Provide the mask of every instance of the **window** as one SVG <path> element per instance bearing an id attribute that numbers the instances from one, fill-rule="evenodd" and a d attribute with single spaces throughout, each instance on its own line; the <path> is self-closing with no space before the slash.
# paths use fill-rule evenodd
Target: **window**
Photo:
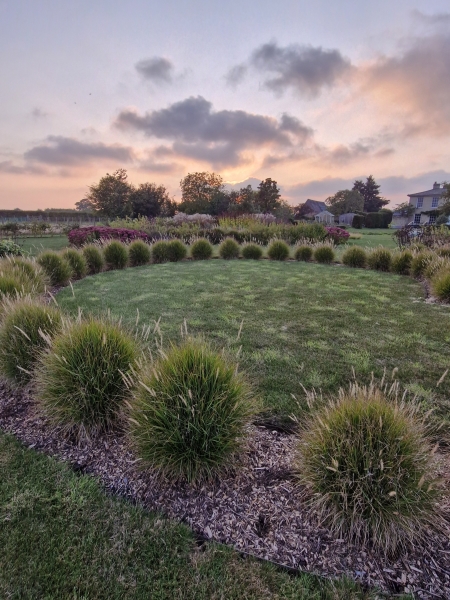
<path id="1" fill-rule="evenodd" d="M 417 200 L 417 208 L 419 208 L 423 207 L 423 197 L 418 197 Z"/>
<path id="2" fill-rule="evenodd" d="M 437 208 L 439 203 L 439 197 L 433 197 L 432 200 L 432 208 Z"/>
<path id="3" fill-rule="evenodd" d="M 416 214 L 414 217 L 414 223 L 416 224 L 420 224 L 421 216 L 421 214 Z"/>
<path id="4" fill-rule="evenodd" d="M 430 215 L 429 219 L 429 223 L 430 225 L 435 223 L 436 221 L 436 216 L 434 215 Z"/>

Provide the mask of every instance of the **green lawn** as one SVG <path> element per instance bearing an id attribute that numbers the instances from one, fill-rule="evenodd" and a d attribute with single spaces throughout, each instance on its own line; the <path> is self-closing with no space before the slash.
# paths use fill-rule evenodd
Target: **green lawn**
<path id="1" fill-rule="evenodd" d="M 67 235 L 57 235 L 53 236 L 31 237 L 19 237 L 16 242 L 22 247 L 23 251 L 28 253 L 32 256 L 35 256 L 44 250 L 53 250 L 57 251 L 61 250 L 69 245 Z"/>
<path id="2" fill-rule="evenodd" d="M 168 263 L 105 273 L 85 279 L 73 285 L 75 297 L 69 287 L 57 294 L 60 305 L 74 314 L 82 307 L 84 311 L 100 312 L 110 309 L 113 315 L 122 316 L 127 323 L 133 324 L 139 309 L 141 322 L 151 322 L 161 317 L 161 330 L 166 343 L 180 339 L 180 328 L 185 318 L 190 333 L 203 335 L 220 347 L 226 346 L 234 352 L 242 345 L 241 364 L 248 372 L 267 409 L 286 415 L 295 410 L 297 405 L 290 394 L 301 394 L 301 386 L 321 388 L 326 392 L 335 392 L 349 381 L 353 366 L 360 381 L 369 381 L 372 370 L 378 378 L 386 367 L 390 373 L 397 366 L 400 381 L 420 394 L 424 402 L 432 406 L 439 401 L 444 402 L 450 391 L 449 378 L 437 389 L 436 384 L 450 362 L 450 310 L 449 306 L 425 304 L 422 285 L 408 277 L 343 267 L 291 262 L 210 260 L 203 262 Z M 237 337 L 242 320 L 243 328 L 239 341 Z"/>
<path id="3" fill-rule="evenodd" d="M 359 245 L 359 246 L 372 248 L 380 245 L 392 249 L 397 248 L 397 244 L 393 237 L 394 230 L 390 229 L 371 229 L 361 228 L 363 229 L 348 228 L 347 230 L 349 233 L 361 235 L 361 239 L 350 239 L 347 244 L 354 245 Z"/>
<path id="4" fill-rule="evenodd" d="M 343 581 L 333 584 L 309 575 L 291 576 L 266 564 L 242 558 L 233 550 L 210 543 L 198 548 L 189 529 L 106 494 L 90 476 L 77 476 L 66 466 L 44 455 L 22 447 L 13 437 L 0 434 L 0 566 L 0 598 L 14 600 L 122 600 L 126 599 L 159 600 L 221 600 L 269 599 L 278 600 L 336 600 L 369 599 L 369 594 L 358 591 L 356 585 Z"/>

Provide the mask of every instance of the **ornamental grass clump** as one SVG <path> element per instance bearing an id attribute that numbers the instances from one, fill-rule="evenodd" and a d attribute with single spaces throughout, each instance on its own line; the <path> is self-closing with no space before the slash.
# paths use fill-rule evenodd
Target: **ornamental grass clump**
<path id="1" fill-rule="evenodd" d="M 240 253 L 240 247 L 238 243 L 232 238 L 226 238 L 221 244 L 219 248 L 219 253 L 220 257 L 227 260 L 234 259 L 238 258 Z"/>
<path id="2" fill-rule="evenodd" d="M 335 259 L 335 254 L 333 248 L 329 245 L 319 245 L 314 251 L 314 258 L 317 262 L 325 264 L 330 264 Z"/>
<path id="3" fill-rule="evenodd" d="M 116 240 L 108 242 L 103 249 L 103 253 L 107 269 L 112 270 L 119 270 L 123 269 L 127 266 L 128 262 L 128 248 L 122 243 Z"/>
<path id="4" fill-rule="evenodd" d="M 204 341 L 188 338 L 180 346 L 173 346 L 153 364 L 149 364 L 141 374 L 130 408 L 129 425 L 129 434 L 137 456 L 143 465 L 159 470 L 171 479 L 192 482 L 210 478 L 230 466 L 242 446 L 246 426 L 254 412 L 254 403 L 250 389 L 243 375 L 238 373 L 236 366 L 223 355 L 213 351 Z"/>
<path id="5" fill-rule="evenodd" d="M 182 260 L 186 258 L 187 254 L 187 248 L 180 240 L 176 239 L 167 242 L 167 259 L 171 262 L 177 262 Z"/>
<path id="6" fill-rule="evenodd" d="M 152 261 L 155 263 L 161 263 L 169 261 L 168 255 L 168 251 L 167 247 L 169 242 L 161 240 L 153 244 L 151 251 L 152 251 Z"/>
<path id="7" fill-rule="evenodd" d="M 446 302 L 450 302 L 450 269 L 444 269 L 437 272 L 433 277 L 431 281 L 431 285 L 433 294 L 440 300 Z"/>
<path id="8" fill-rule="evenodd" d="M 280 240 L 274 240 L 269 246 L 267 252 L 268 257 L 272 260 L 285 261 L 289 256 L 289 247 L 284 241 Z"/>
<path id="9" fill-rule="evenodd" d="M 392 272 L 402 275 L 409 275 L 411 269 L 411 265 L 413 258 L 413 254 L 409 250 L 405 250 L 399 253 L 395 253 L 392 258 L 391 269 Z"/>
<path id="10" fill-rule="evenodd" d="M 368 256 L 367 261 L 369 268 L 375 270 L 386 272 L 390 271 L 391 268 L 392 256 L 391 252 L 387 249 L 382 247 L 378 247 L 371 251 Z"/>
<path id="11" fill-rule="evenodd" d="M 52 336 L 62 328 L 62 317 L 58 308 L 39 303 L 29 297 L 24 297 L 16 301 L 5 300 L 2 307 L 2 321 L 0 325 L 0 373 L 16 384 L 24 384 L 31 380 L 34 367 L 39 355 L 43 349 L 47 347 Z"/>
<path id="12" fill-rule="evenodd" d="M 129 254 L 129 262 L 132 267 L 141 266 L 149 263 L 151 259 L 151 250 L 149 245 L 144 242 L 140 240 L 135 240 L 130 244 L 128 248 Z"/>
<path id="13" fill-rule="evenodd" d="M 342 259 L 343 265 L 354 268 L 363 268 L 366 266 L 367 258 L 366 252 L 361 248 L 357 246 L 352 246 L 346 250 L 343 254 Z"/>
<path id="14" fill-rule="evenodd" d="M 0 298 L 5 297 L 13 297 L 27 295 L 39 295 L 45 291 L 49 280 L 42 268 L 38 265 L 36 261 L 18 257 L 8 257 L 0 260 Z"/>
<path id="15" fill-rule="evenodd" d="M 68 261 L 62 256 L 56 252 L 52 251 L 46 251 L 37 256 L 37 261 L 44 271 L 50 280 L 50 284 L 53 286 L 66 286 L 72 276 L 72 269 Z"/>
<path id="16" fill-rule="evenodd" d="M 297 248 L 295 252 L 295 259 L 298 261 L 302 261 L 307 262 L 311 260 L 313 255 L 313 251 L 311 247 L 306 245 L 302 245 Z"/>
<path id="17" fill-rule="evenodd" d="M 440 518 L 438 502 L 442 495 L 435 476 L 436 465 L 425 422 L 419 415 L 418 408 L 414 403 L 406 404 L 373 384 L 363 387 L 354 382 L 348 390 L 340 390 L 339 398 L 313 413 L 301 431 L 296 458 L 296 472 L 308 498 L 310 510 L 339 537 L 347 537 L 354 542 L 364 544 L 370 541 L 378 550 L 389 553 L 409 544 L 413 544 L 426 536 L 429 526 L 439 528 Z"/>
<path id="18" fill-rule="evenodd" d="M 243 246 L 242 251 L 242 255 L 244 259 L 254 260 L 258 260 L 262 258 L 263 252 L 262 248 L 256 244 L 248 243 Z"/>
<path id="19" fill-rule="evenodd" d="M 432 252 L 426 250 L 417 253 L 413 258 L 411 262 L 410 272 L 413 277 L 421 277 L 424 273 L 428 265 L 433 259 L 434 256 Z"/>
<path id="20" fill-rule="evenodd" d="M 139 351 L 136 341 L 117 324 L 92 318 L 87 321 L 79 320 L 65 325 L 60 333 L 55 336 L 49 350 L 41 356 L 36 369 L 36 379 L 38 400 L 42 408 L 54 424 L 74 433 L 79 437 L 84 437 L 97 432 L 110 430 L 117 422 L 125 401 L 129 394 L 129 389 L 124 379 L 135 366 Z"/>
<path id="21" fill-rule="evenodd" d="M 195 260 L 207 260 L 211 258 L 213 252 L 213 248 L 211 244 L 207 240 L 202 238 L 197 240 L 192 244 L 191 249 L 191 257 Z"/>
<path id="22" fill-rule="evenodd" d="M 63 258 L 68 262 L 72 270 L 72 278 L 77 279 L 81 279 L 85 277 L 88 271 L 88 267 L 86 259 L 83 254 L 78 250 L 68 248 L 62 254 Z"/>
<path id="23" fill-rule="evenodd" d="M 91 275 L 99 273 L 103 270 L 105 262 L 101 251 L 96 244 L 89 244 L 83 247 L 82 251 L 87 263 L 88 273 Z"/>

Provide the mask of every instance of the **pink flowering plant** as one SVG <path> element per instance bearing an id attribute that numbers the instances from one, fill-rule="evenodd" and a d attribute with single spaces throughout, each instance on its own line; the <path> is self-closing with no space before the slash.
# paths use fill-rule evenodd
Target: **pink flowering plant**
<path id="1" fill-rule="evenodd" d="M 345 230 L 341 228 L 337 227 L 325 227 L 327 234 L 327 238 L 332 239 L 335 244 L 337 245 L 345 243 L 350 236 L 350 234 Z"/>
<path id="2" fill-rule="evenodd" d="M 135 240 L 141 240 L 148 243 L 150 239 L 147 233 L 136 230 L 121 228 L 102 227 L 98 226 L 93 226 L 91 227 L 73 229 L 68 233 L 68 237 L 70 244 L 79 247 L 98 240 L 102 241 L 104 240 L 115 239 L 125 243 L 129 243 Z"/>

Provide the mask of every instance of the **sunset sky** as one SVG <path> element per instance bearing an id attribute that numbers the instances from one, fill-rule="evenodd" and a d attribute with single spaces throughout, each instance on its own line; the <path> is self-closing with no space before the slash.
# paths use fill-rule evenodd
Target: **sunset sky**
<path id="1" fill-rule="evenodd" d="M 407 200 L 406 194 L 431 188 L 434 181 L 450 180 L 450 8 L 448 0 L 314 0 L 191 0 L 187 1 L 115 0 L 0 0 L 0 208 L 72 207 L 101 176 L 123 166 L 134 184 L 150 181 L 165 185 L 176 200 L 180 199 L 179 180 L 191 171 L 216 171 L 229 183 L 270 177 L 278 182 L 291 205 L 311 198 L 321 200 L 371 173 L 381 185 L 381 193 L 395 204 Z"/>

